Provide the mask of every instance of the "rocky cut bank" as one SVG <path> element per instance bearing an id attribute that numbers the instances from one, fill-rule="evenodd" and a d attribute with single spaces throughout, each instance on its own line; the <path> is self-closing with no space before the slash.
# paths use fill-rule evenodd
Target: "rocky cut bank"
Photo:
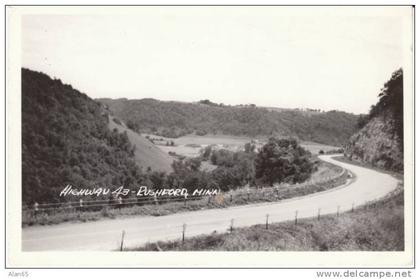
<path id="1" fill-rule="evenodd" d="M 358 123 L 359 131 L 352 135 L 345 147 L 345 156 L 352 160 L 361 162 L 387 170 L 402 172 L 404 168 L 403 153 L 403 73 L 403 69 L 398 69 L 384 85 L 379 95 L 379 101 L 371 107 L 369 114 L 360 117 Z"/>

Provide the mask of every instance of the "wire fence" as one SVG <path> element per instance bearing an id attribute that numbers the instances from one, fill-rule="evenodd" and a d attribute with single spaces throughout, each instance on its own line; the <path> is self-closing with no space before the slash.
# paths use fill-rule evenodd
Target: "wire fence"
<path id="1" fill-rule="evenodd" d="M 307 192 L 310 186 L 318 186 L 322 189 L 312 188 L 315 192 L 325 190 L 321 187 L 325 185 L 338 182 L 344 184 L 346 179 L 353 177 L 347 170 L 343 169 L 339 173 L 335 175 L 317 179 L 311 179 L 302 183 L 290 184 L 286 183 L 276 184 L 272 187 L 254 188 L 256 187 L 244 187 L 228 192 L 220 193 L 216 195 L 190 196 L 192 195 L 171 197 L 172 196 L 140 196 L 133 198 L 112 197 L 108 199 L 90 200 L 79 199 L 78 201 L 68 201 L 48 203 L 39 203 L 35 202 L 32 206 L 22 206 L 23 213 L 35 215 L 42 213 L 49 214 L 68 210 L 79 211 L 97 211 L 105 209 L 114 208 L 119 209 L 133 206 L 156 205 L 160 205 L 170 203 L 184 203 L 185 207 L 189 202 L 200 202 L 203 204 L 217 204 L 220 206 L 225 206 L 233 204 L 243 204 L 252 200 L 263 201 L 276 201 L 306 194 L 312 194 Z"/>
<path id="2" fill-rule="evenodd" d="M 158 205 L 163 203 L 174 202 L 184 202 L 198 200 L 202 199 L 202 197 L 199 196 L 195 197 L 190 197 L 186 198 L 182 197 L 167 197 L 159 198 L 143 197 L 128 199 L 123 199 L 95 200 L 85 200 L 81 199 L 75 202 L 48 203 L 40 204 L 36 203 L 31 207 L 24 207 L 22 211 L 29 212 L 46 212 L 51 211 L 71 209 L 75 210 L 92 209 L 97 209 L 99 210 L 108 207 L 119 208 L 128 206 L 141 205 L 147 205 L 154 204 Z"/>
<path id="3" fill-rule="evenodd" d="M 329 217 L 339 218 L 346 213 L 354 213 L 361 210 L 366 210 L 382 206 L 387 203 L 390 199 L 403 191 L 401 188 L 397 188 L 383 197 L 360 203 L 350 202 L 340 205 L 331 205 L 324 208 L 320 207 L 314 207 L 310 209 L 278 212 L 273 212 L 262 215 L 249 216 L 241 218 L 235 217 L 227 218 L 223 221 L 216 221 L 196 223 L 190 223 L 186 222 L 179 225 L 171 226 L 165 226 L 165 230 L 173 237 L 166 238 L 166 240 L 179 241 L 184 244 L 188 237 L 191 237 L 206 233 L 201 229 L 204 227 L 210 228 L 207 233 L 216 232 L 232 233 L 237 229 L 253 225 L 262 225 L 267 231 L 276 223 L 287 221 L 291 222 L 296 226 L 308 220 L 320 221 L 324 218 Z M 124 241 L 127 236 L 127 230 L 122 230 L 120 245 L 118 250 L 124 251 L 125 247 Z M 144 228 L 136 230 L 131 230 L 130 233 L 135 235 L 146 232 Z M 148 243 L 154 243 L 149 241 Z"/>

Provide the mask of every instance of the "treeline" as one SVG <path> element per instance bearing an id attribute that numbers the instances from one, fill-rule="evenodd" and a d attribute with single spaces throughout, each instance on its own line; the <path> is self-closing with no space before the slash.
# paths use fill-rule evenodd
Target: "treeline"
<path id="1" fill-rule="evenodd" d="M 342 145 L 356 130 L 357 116 L 352 114 L 338 111 L 332 111 L 313 114 L 308 114 L 298 110 L 273 110 L 252 106 L 238 106 L 218 105 L 208 100 L 203 100 L 198 103 L 167 102 L 150 99 L 133 100 L 121 99 L 98 99 L 102 103 L 107 105 L 112 112 L 126 122 L 129 127 L 137 132 L 152 133 L 162 136 L 174 138 L 193 133 L 200 135 L 211 134 L 217 134 L 255 136 L 262 135 L 299 137 L 299 139 L 334 145 Z"/>
<path id="2" fill-rule="evenodd" d="M 284 139 L 270 138 L 267 144 L 264 145 L 260 152 L 256 153 L 252 144 L 247 144 L 244 151 L 239 151 L 235 152 L 223 149 L 213 150 L 211 146 L 205 148 L 200 157 L 195 158 L 191 158 L 175 161 L 173 165 L 174 172 L 168 175 L 162 173 L 153 181 L 159 185 L 166 187 L 181 186 L 186 188 L 191 191 L 197 188 L 215 188 L 225 191 L 233 190 L 240 187 L 247 185 L 251 187 L 269 187 L 276 183 L 293 183 L 302 182 L 309 178 L 312 172 L 316 170 L 316 165 L 310 158 L 310 153 L 297 144 L 297 140 L 293 139 Z M 200 170 L 202 162 L 208 160 L 218 167 L 210 172 Z"/>

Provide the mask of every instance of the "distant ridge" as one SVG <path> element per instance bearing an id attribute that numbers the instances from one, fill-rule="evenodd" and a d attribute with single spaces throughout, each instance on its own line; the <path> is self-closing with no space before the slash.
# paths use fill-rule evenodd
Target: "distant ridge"
<path id="1" fill-rule="evenodd" d="M 204 100 L 197 103 L 189 103 L 170 101 L 161 101 L 149 98 L 132 100 L 121 99 L 96 99 L 101 103 L 105 104 L 112 112 L 134 130 L 173 138 L 193 133 L 200 135 L 204 135 L 208 133 L 241 136 L 292 136 L 303 140 L 338 146 L 343 145 L 353 133 L 357 131 L 356 125 L 358 116 L 353 114 L 334 110 L 326 112 L 315 110 L 304 110 L 257 107 L 253 105 L 232 106 L 221 104 L 215 104 L 208 100 Z"/>

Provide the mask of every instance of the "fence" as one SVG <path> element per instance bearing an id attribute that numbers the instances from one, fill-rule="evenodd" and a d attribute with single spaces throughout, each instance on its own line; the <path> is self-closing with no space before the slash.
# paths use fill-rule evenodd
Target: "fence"
<path id="1" fill-rule="evenodd" d="M 199 195 L 195 197 L 173 197 L 175 198 L 167 197 L 162 198 L 152 197 L 141 197 L 128 199 L 124 199 L 92 200 L 85 200 L 81 199 L 78 201 L 67 202 L 47 203 L 40 204 L 36 203 L 31 207 L 23 207 L 23 211 L 32 212 L 45 212 L 63 210 L 81 210 L 86 209 L 99 210 L 106 207 L 120 208 L 129 206 L 140 205 L 148 205 L 153 204 L 157 205 L 170 202 L 184 202 L 185 205 L 188 201 L 192 201 L 202 199 Z"/>
<path id="2" fill-rule="evenodd" d="M 23 207 L 23 212 L 34 215 L 42 213 L 53 214 L 57 212 L 70 211 L 98 211 L 111 208 L 120 209 L 133 206 L 156 205 L 160 205 L 170 203 L 181 203 L 185 206 L 191 202 L 200 204 L 204 206 L 219 207 L 225 207 L 231 205 L 236 205 L 245 204 L 251 202 L 262 202 L 277 201 L 293 197 L 306 195 L 321 191 L 326 189 L 326 184 L 332 188 L 338 184 L 344 184 L 348 176 L 347 170 L 342 169 L 340 173 L 336 175 L 316 180 L 312 179 L 304 183 L 290 184 L 282 183 L 273 187 L 259 188 L 254 188 L 246 187 L 214 196 L 189 196 L 167 197 L 156 197 L 144 196 L 140 197 L 123 199 L 120 197 L 116 199 L 88 200 L 81 199 L 77 201 L 35 204 L 31 207 Z"/>
<path id="3" fill-rule="evenodd" d="M 317 221 L 321 221 L 322 218 L 331 217 L 339 218 L 346 213 L 354 213 L 358 210 L 365 210 L 377 207 L 386 203 L 394 196 L 403 191 L 400 189 L 396 189 L 380 199 L 376 199 L 358 204 L 354 202 L 348 203 L 341 205 L 333 205 L 323 208 L 320 207 L 312 209 L 312 213 L 308 210 L 298 211 L 300 210 L 270 213 L 263 215 L 250 216 L 250 218 L 227 218 L 223 221 L 196 223 L 182 223 L 182 225 L 168 227 L 170 226 L 165 226 L 165 230 L 172 230 L 173 234 L 172 241 L 180 241 L 183 245 L 188 237 L 196 236 L 200 234 L 210 233 L 218 230 L 225 233 L 232 233 L 239 228 L 258 224 L 263 226 L 266 230 L 269 230 L 272 224 L 275 223 L 287 221 L 291 222 L 297 227 L 301 222 L 310 220 Z M 123 229 L 122 233 L 120 246 L 118 250 L 124 251 L 124 237 L 128 234 Z M 200 231 L 200 227 L 213 228 L 207 231 Z M 141 232 L 141 230 L 133 230 L 131 234 L 137 234 Z M 194 229 L 196 230 L 189 235 L 190 230 Z"/>

